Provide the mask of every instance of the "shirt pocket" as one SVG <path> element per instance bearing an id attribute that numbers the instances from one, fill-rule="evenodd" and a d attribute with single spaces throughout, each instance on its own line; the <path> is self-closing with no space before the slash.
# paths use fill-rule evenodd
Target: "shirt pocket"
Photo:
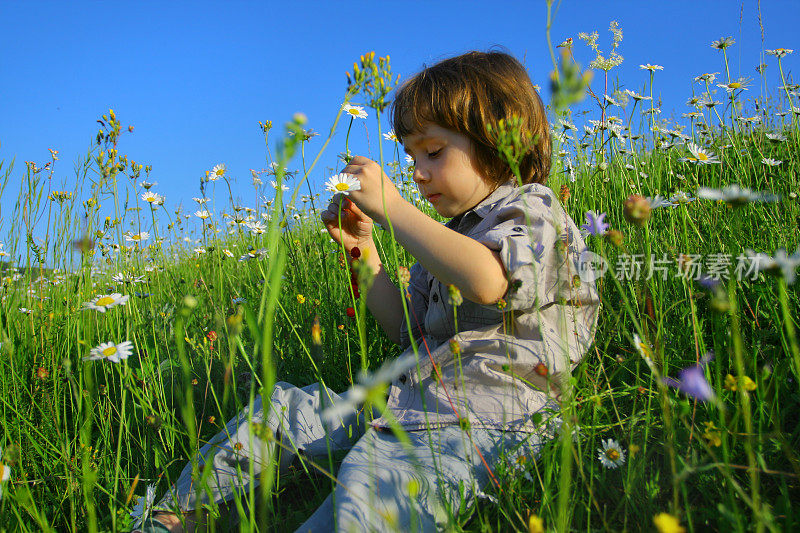
<path id="1" fill-rule="evenodd" d="M 490 325 L 498 324 L 502 322 L 503 318 L 502 312 L 494 306 L 485 306 L 466 300 L 463 303 L 458 309 L 458 330 L 461 332 L 478 329 Z"/>
<path id="2" fill-rule="evenodd" d="M 446 296 L 441 283 L 432 278 L 429 294 L 429 304 L 425 319 L 425 327 L 427 332 L 434 338 L 441 341 L 454 335 L 453 324 L 452 309 L 448 312 L 444 299 Z"/>

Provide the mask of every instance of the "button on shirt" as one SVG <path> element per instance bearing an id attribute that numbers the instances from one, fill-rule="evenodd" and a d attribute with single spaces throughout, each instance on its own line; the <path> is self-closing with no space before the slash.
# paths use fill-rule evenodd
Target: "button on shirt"
<path id="1" fill-rule="evenodd" d="M 579 276 L 582 253 L 587 249 L 578 229 L 547 186 L 532 183 L 517 188 L 511 181 L 502 185 L 471 210 L 450 220 L 446 227 L 477 240 L 499 254 L 509 282 L 509 290 L 498 305 L 482 305 L 465 299 L 458 307 L 451 304 L 448 289 L 417 263 L 410 269 L 409 302 L 410 333 L 404 321 L 401 327 L 401 343 L 408 348 L 401 357 L 414 352 L 410 337 L 416 341 L 418 357 L 416 367 L 397 379 L 390 387 L 388 407 L 401 426 L 408 430 L 439 427 L 459 423 L 459 418 L 468 420 L 472 427 L 525 431 L 536 431 L 530 415 L 549 409 L 556 410 L 562 382 L 585 354 L 593 340 L 600 300 L 592 276 Z M 375 427 L 388 427 L 388 421 L 383 417 L 372 422 Z"/>

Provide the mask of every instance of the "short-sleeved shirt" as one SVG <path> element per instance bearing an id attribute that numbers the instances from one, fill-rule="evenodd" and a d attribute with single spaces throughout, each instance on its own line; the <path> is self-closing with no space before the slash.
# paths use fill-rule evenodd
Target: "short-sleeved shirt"
<path id="1" fill-rule="evenodd" d="M 391 383 L 388 400 L 390 412 L 405 430 L 441 427 L 467 419 L 472 427 L 525 431 L 536 431 L 531 415 L 549 408 L 557 409 L 562 382 L 585 354 L 593 340 L 599 307 L 599 300 L 594 281 L 579 274 L 579 266 L 586 247 L 579 231 L 548 186 L 529 184 L 519 187 L 510 182 L 500 186 L 474 208 L 450 220 L 446 226 L 498 252 L 509 281 L 509 288 L 501 303 L 485 306 L 465 299 L 459 306 L 452 303 L 448 289 L 418 263 L 411 268 L 408 303 L 411 332 L 404 322 L 401 328 L 401 343 L 408 347 L 402 356 L 412 353 L 411 336 L 415 339 L 418 349 L 418 365 Z M 375 427 L 389 427 L 386 417 L 372 421 Z"/>

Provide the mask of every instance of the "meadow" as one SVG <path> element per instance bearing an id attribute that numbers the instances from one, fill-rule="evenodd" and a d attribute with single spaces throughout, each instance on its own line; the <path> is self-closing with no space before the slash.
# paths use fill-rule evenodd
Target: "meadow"
<path id="1" fill-rule="evenodd" d="M 317 165 L 323 151 L 340 151 L 348 158 L 351 128 L 366 125 L 381 142 L 379 160 L 403 194 L 431 217 L 438 216 L 417 192 L 400 144 L 379 126 L 397 81 L 388 58 L 367 53 L 352 68 L 339 115 L 327 134 L 309 131 L 301 114 L 280 129 L 268 121 L 258 123 L 271 165 L 251 175 L 252 195 L 236 200 L 224 163 L 204 172 L 194 199 L 163 198 L 150 180 L 151 168 L 124 155 L 126 137 L 136 132 L 111 110 L 102 116 L 93 146 L 74 171 L 71 190 L 53 190 L 51 177 L 64 171 L 57 151 L 44 163 L 0 161 L 0 192 L 11 182 L 22 182 L 14 212 L 2 215 L 0 330 L 0 529 L 13 531 L 125 531 L 148 506 L 148 494 L 163 494 L 190 458 L 238 412 L 280 380 L 299 385 L 319 382 L 341 392 L 361 383 L 368 398 L 380 400 L 388 383 L 368 377 L 402 350 L 387 339 L 352 289 L 343 254 L 324 232 L 318 214 L 331 197 L 309 186 L 323 177 Z M 474 509 L 452 510 L 450 529 L 470 531 L 765 531 L 792 531 L 800 527 L 796 502 L 800 500 L 800 350 L 797 337 L 800 204 L 798 200 L 799 88 L 784 76 L 780 60 L 791 50 L 768 51 L 769 68 L 781 72 L 782 86 L 766 88 L 761 66 L 756 79 L 731 77 L 726 55 L 734 40 L 713 41 L 721 62 L 694 80 L 685 111 L 666 119 L 653 98 L 662 67 L 642 64 L 645 91 L 611 89 L 621 32 L 612 24 L 613 50 L 599 50 L 595 33 L 554 48 L 550 111 L 555 159 L 549 184 L 578 225 L 595 255 L 602 308 L 594 346 L 563 384 L 561 432 L 544 446 L 540 458 L 501 463 Z M 238 511 L 242 530 L 285 531 L 299 526 L 332 489 L 339 456 L 321 464 L 298 462 L 287 477 L 262 477 L 262 490 L 250 492 Z M 415 261 L 391 239 L 391 228 L 374 229 L 388 271 L 394 274 Z M 593 91 L 588 88 L 589 75 L 572 60 L 572 47 L 588 46 L 595 51 Z M 504 145 L 511 162 L 522 150 L 509 124 Z M 571 106 L 583 99 L 591 114 L 572 114 Z"/>

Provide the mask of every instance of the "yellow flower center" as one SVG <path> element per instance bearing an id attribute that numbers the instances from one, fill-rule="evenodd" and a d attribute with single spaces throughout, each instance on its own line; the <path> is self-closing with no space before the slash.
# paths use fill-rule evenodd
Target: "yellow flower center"
<path id="1" fill-rule="evenodd" d="M 115 301 L 112 297 L 108 296 L 105 296 L 97 300 L 96 305 L 101 306 L 105 306 L 110 304 L 114 302 Z"/>
<path id="2" fill-rule="evenodd" d="M 620 457 L 620 456 L 619 452 L 615 449 L 610 449 L 606 450 L 605 454 L 608 459 L 612 461 L 617 461 Z"/>
<path id="3" fill-rule="evenodd" d="M 741 87 L 742 85 L 741 83 L 737 82 L 733 82 L 729 84 L 729 87 L 733 89 L 737 89 Z"/>
<path id="4" fill-rule="evenodd" d="M 132 240 L 137 241 L 141 240 L 141 236 L 137 234 L 137 235 L 130 236 Z"/>
<path id="5" fill-rule="evenodd" d="M 359 110 L 354 108 L 352 108 L 348 110 L 348 113 L 352 114 L 350 115 L 358 116 L 359 112 Z"/>
<path id="6" fill-rule="evenodd" d="M 699 152 L 697 155 L 697 159 L 703 161 L 705 161 L 709 159 L 708 155 L 702 152 Z"/>
<path id="7" fill-rule="evenodd" d="M 113 345 L 106 348 L 101 352 L 104 357 L 109 357 L 117 353 L 118 349 Z"/>
<path id="8" fill-rule="evenodd" d="M 341 182 L 343 183 L 337 183 L 334 188 L 338 191 L 346 191 L 350 189 L 350 185 L 347 183 Z"/>

